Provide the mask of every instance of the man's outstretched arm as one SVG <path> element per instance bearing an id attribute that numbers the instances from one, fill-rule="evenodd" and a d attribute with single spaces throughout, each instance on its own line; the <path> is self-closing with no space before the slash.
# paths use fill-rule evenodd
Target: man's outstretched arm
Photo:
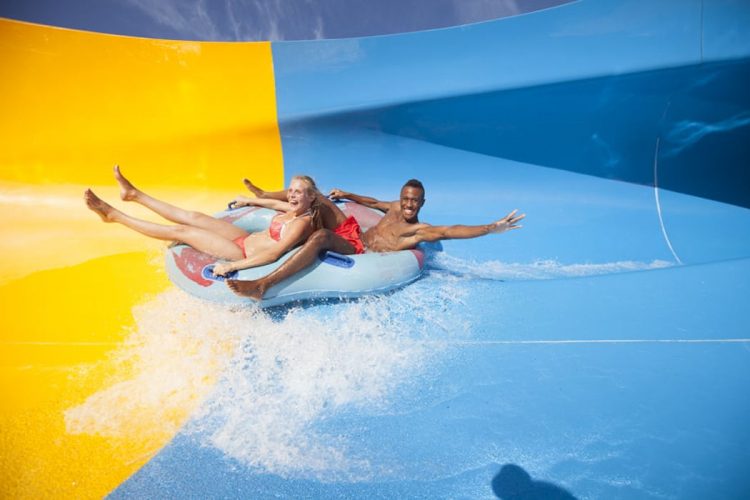
<path id="1" fill-rule="evenodd" d="M 330 191 L 329 197 L 335 200 L 343 199 L 347 199 L 368 207 L 379 210 L 383 212 L 387 212 L 393 207 L 393 202 L 385 202 L 371 197 L 354 194 L 336 188 Z"/>
<path id="2" fill-rule="evenodd" d="M 287 200 L 287 190 L 273 191 L 267 191 L 260 188 L 250 181 L 249 179 L 245 178 L 243 182 L 247 189 L 253 193 L 256 198 L 262 198 L 273 199 L 286 202 Z"/>
<path id="3" fill-rule="evenodd" d="M 518 210 L 514 210 L 501 219 L 489 224 L 472 226 L 466 225 L 434 226 L 426 225 L 418 229 L 414 236 L 414 243 L 436 241 L 446 239 L 464 239 L 473 238 L 489 234 L 497 234 L 522 227 L 516 224 L 525 217 L 525 214 L 515 215 Z"/>
<path id="4" fill-rule="evenodd" d="M 275 191 L 266 191 L 258 187 L 249 180 L 246 177 L 243 181 L 248 190 L 249 190 L 259 199 L 270 199 L 283 202 L 287 202 L 287 190 Z M 334 211 L 339 210 L 330 199 L 318 191 L 316 196 L 319 203 L 327 206 Z M 275 208 L 279 211 L 284 209 Z"/>

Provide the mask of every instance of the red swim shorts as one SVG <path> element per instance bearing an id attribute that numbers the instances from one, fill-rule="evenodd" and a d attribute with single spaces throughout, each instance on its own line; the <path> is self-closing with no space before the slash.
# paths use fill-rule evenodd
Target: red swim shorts
<path id="1" fill-rule="evenodd" d="M 361 229 L 359 224 L 353 216 L 349 216 L 348 218 L 334 229 L 334 233 L 340 236 L 352 245 L 355 249 L 355 254 L 360 254 L 365 253 L 365 249 L 361 239 Z"/>

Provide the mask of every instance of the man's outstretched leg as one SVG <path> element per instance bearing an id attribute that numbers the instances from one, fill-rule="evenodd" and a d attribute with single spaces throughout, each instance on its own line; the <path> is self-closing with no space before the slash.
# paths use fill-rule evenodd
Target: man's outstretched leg
<path id="1" fill-rule="evenodd" d="M 226 280 L 227 286 L 238 295 L 251 298 L 260 301 L 265 293 L 269 288 L 313 264 L 321 252 L 329 250 L 344 254 L 355 254 L 355 248 L 343 238 L 328 229 L 321 229 L 313 233 L 304 245 L 296 253 L 270 274 L 256 280 Z"/>

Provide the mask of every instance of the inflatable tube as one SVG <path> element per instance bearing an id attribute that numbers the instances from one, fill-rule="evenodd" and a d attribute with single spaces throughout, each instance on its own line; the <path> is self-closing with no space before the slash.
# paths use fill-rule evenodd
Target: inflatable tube
<path id="1" fill-rule="evenodd" d="M 293 301 L 326 298 L 352 298 L 375 293 L 382 293 L 407 285 L 420 277 L 424 264 L 424 249 L 419 249 L 382 253 L 367 253 L 359 255 L 344 255 L 333 252 L 324 252 L 313 266 L 270 288 L 260 303 L 261 307 L 280 305 Z M 198 251 L 187 245 L 179 244 L 169 248 L 166 253 L 166 267 L 169 278 L 176 285 L 191 294 L 201 298 L 227 303 L 246 303 L 250 300 L 237 296 L 223 282 L 225 278 L 213 276 L 212 269 L 218 259 Z M 215 215 L 251 232 L 267 230 L 275 211 L 257 207 L 246 207 L 221 212 Z M 348 201 L 339 207 L 346 213 L 355 217 L 364 231 L 378 222 L 383 214 Z M 230 274 L 227 279 L 252 280 L 265 276 L 277 268 L 298 250 L 294 249 L 272 264 L 243 270 Z"/>

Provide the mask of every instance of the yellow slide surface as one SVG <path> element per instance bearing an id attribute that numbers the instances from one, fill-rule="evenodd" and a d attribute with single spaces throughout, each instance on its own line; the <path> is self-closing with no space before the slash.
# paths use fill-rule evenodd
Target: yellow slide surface
<path id="1" fill-rule="evenodd" d="M 171 400 L 139 398 L 139 408 L 129 408 L 127 425 L 89 427 L 80 415 L 81 406 L 98 407 L 90 399 L 114 383 L 126 381 L 134 363 L 116 355 L 133 331 L 138 307 L 171 287 L 163 270 L 163 242 L 155 242 L 115 224 L 105 224 L 84 205 L 82 193 L 89 186 L 106 200 L 136 216 L 159 220 L 143 208 L 120 201 L 111 170 L 115 163 L 141 188 L 186 208 L 214 212 L 244 190 L 240 180 L 247 176 L 266 188 L 280 189 L 283 181 L 282 153 L 277 123 L 271 43 L 206 43 L 141 39 L 59 29 L 0 19 L 0 230 L 0 301 L 1 307 L 0 360 L 2 400 L 0 411 L 0 498 L 98 498 L 110 492 L 148 460 L 174 435 L 210 388 L 216 371 L 214 366 L 201 371 L 203 377 L 175 390 Z M 128 403 L 114 397 L 98 404 L 115 406 Z M 141 390 L 132 380 L 119 394 Z"/>

